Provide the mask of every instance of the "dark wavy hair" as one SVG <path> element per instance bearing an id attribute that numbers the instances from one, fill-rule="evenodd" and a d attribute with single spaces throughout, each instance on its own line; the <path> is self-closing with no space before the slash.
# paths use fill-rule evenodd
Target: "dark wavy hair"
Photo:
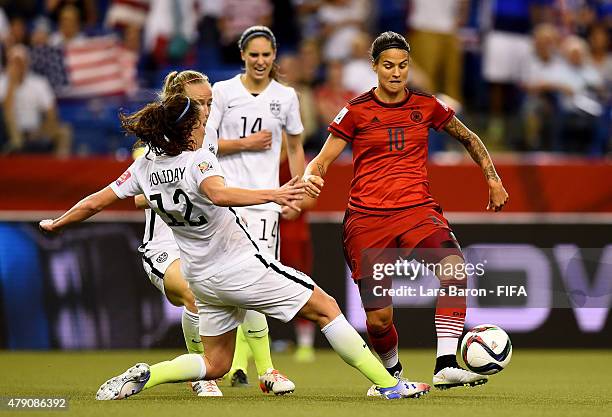
<path id="1" fill-rule="evenodd" d="M 274 51 L 277 51 L 277 44 L 276 39 L 272 31 L 266 26 L 260 25 L 252 26 L 248 28 L 243 32 L 238 41 L 238 46 L 241 52 L 247 48 L 250 41 L 256 38 L 261 37 L 266 38 L 270 43 Z M 278 81 L 279 75 L 279 68 L 277 63 L 273 62 L 269 75 L 270 78 Z"/>
<path id="2" fill-rule="evenodd" d="M 392 31 L 386 31 L 388 32 L 381 33 L 373 42 L 370 49 L 370 58 L 373 63 L 377 63 L 379 57 L 382 52 L 389 49 L 401 49 L 405 51 L 409 54 L 411 50 L 410 45 L 402 35 Z"/>
<path id="3" fill-rule="evenodd" d="M 200 109 L 198 103 L 181 94 L 175 94 L 159 102 L 150 103 L 140 110 L 132 114 L 119 113 L 121 126 L 126 133 L 135 135 L 142 144 L 148 145 L 151 151 L 157 155 L 164 155 L 175 156 L 184 151 L 193 149 L 195 143 L 191 138 L 192 132 L 200 122 Z"/>

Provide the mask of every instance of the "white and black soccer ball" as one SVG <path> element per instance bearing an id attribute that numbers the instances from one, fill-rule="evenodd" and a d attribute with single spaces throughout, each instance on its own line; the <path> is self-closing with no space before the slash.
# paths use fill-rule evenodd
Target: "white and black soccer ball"
<path id="1" fill-rule="evenodd" d="M 466 365 L 470 370 L 479 374 L 488 375 L 494 374 L 503 370 L 510 362 L 512 355 L 512 345 L 509 337 L 505 331 L 496 325 L 488 324 L 483 324 L 475 327 L 468 332 L 463 338 L 461 348 L 461 355 Z"/>

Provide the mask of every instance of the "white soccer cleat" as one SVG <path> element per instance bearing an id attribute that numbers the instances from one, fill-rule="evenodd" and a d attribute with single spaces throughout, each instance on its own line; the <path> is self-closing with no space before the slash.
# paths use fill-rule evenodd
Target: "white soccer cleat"
<path id="1" fill-rule="evenodd" d="M 126 371 L 118 376 L 112 378 L 102 384 L 96 394 L 96 400 L 118 400 L 127 398 L 140 392 L 150 378 L 150 372 L 149 365 L 145 363 L 138 363 L 130 368 Z"/>
<path id="2" fill-rule="evenodd" d="M 192 390 L 200 397 L 220 397 L 224 395 L 217 385 L 216 381 L 212 380 L 201 380 L 199 381 L 191 382 Z"/>
<path id="3" fill-rule="evenodd" d="M 389 400 L 394 399 L 414 398 L 418 398 L 428 393 L 431 388 L 429 384 L 418 382 L 413 382 L 403 379 L 399 379 L 396 386 L 387 388 L 375 387 L 373 390 L 377 392 L 371 394 L 372 388 L 368 391 L 368 396 L 379 396 Z"/>
<path id="4" fill-rule="evenodd" d="M 276 395 L 283 395 L 288 394 L 294 392 L 295 388 L 295 384 L 285 376 L 277 370 L 273 369 L 269 369 L 265 374 L 259 376 L 260 385 L 260 389 L 265 393 L 273 392 Z"/>
<path id="5" fill-rule="evenodd" d="M 450 367 L 446 367 L 436 373 L 433 377 L 433 384 L 438 389 L 448 389 L 461 386 L 472 387 L 484 384 L 488 382 L 488 378 L 486 375 L 482 375 L 460 368 Z"/>

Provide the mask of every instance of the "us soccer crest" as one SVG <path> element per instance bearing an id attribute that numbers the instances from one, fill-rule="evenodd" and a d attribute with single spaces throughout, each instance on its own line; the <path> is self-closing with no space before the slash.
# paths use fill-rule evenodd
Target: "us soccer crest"
<path id="1" fill-rule="evenodd" d="M 281 111 L 281 105 L 280 101 L 276 100 L 272 100 L 270 103 L 270 112 L 275 116 L 279 116 Z"/>

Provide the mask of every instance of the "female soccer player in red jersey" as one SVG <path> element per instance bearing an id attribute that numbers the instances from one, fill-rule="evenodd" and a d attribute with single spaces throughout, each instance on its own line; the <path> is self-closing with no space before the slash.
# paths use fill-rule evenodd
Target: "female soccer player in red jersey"
<path id="1" fill-rule="evenodd" d="M 353 278 L 359 287 L 366 316 L 367 331 L 374 348 L 391 374 L 402 375 L 402 367 L 398 355 L 398 336 L 393 323 L 392 297 L 377 297 L 373 292 L 374 285 L 391 287 L 391 279 L 374 280 L 369 261 L 384 259 L 384 249 L 399 248 L 403 254 L 442 266 L 436 270 L 442 288 L 456 287 L 465 288 L 465 279 L 446 271 L 460 271 L 464 261 L 460 248 L 440 207 L 430 194 L 426 168 L 429 128 L 444 130 L 463 144 L 473 159 L 482 169 L 489 188 L 488 210 L 500 211 L 508 200 L 508 195 L 482 141 L 456 117 L 453 110 L 433 96 L 407 89 L 406 84 L 409 72 L 410 48 L 403 36 L 393 32 L 384 32 L 374 41 L 371 48 L 372 66 L 378 77 L 378 86 L 348 102 L 328 127 L 330 134 L 320 153 L 311 161 L 305 172 L 304 180 L 317 188 L 323 187 L 323 177 L 331 163 L 338 157 L 348 143 L 352 144 L 354 169 L 348 206 L 344 221 L 343 240 L 346 259 L 351 269 Z M 449 295 L 438 295 L 435 319 L 437 338 L 437 356 L 433 380 L 435 386 L 441 389 L 468 385 L 472 386 L 486 383 L 487 377 L 461 369 L 456 360 L 456 348 L 464 326 L 466 307 L 466 297 Z M 361 256 L 366 249 L 367 258 Z"/>

